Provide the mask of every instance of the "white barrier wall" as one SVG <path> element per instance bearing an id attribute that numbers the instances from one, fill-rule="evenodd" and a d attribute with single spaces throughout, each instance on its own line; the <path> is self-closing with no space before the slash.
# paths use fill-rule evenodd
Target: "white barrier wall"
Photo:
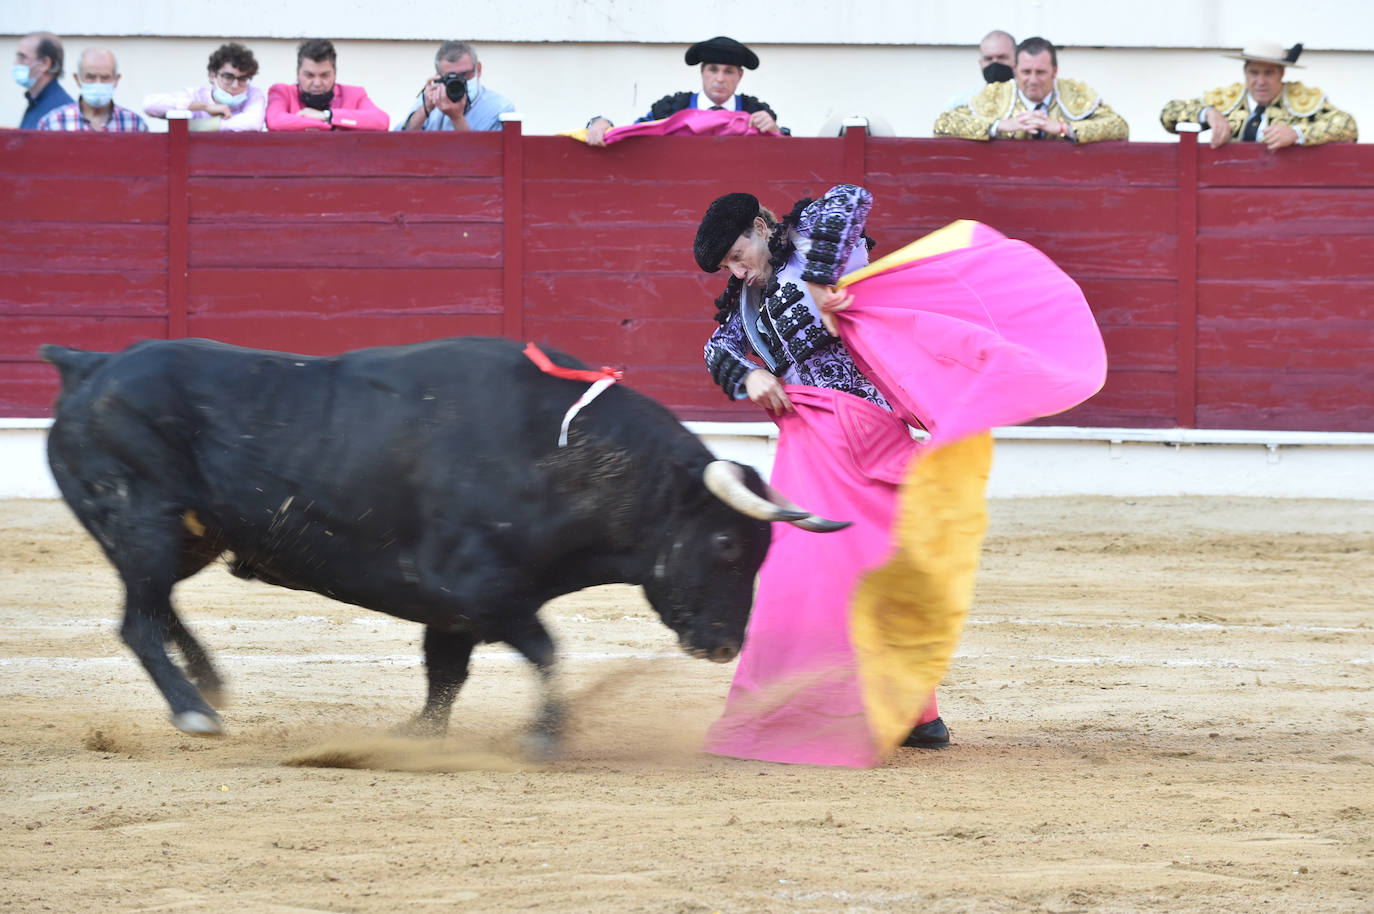
<path id="1" fill-rule="evenodd" d="M 1306 43 L 1305 68 L 1288 74 L 1321 87 L 1371 132 L 1374 123 L 1374 3 L 1156 2 L 1146 18 L 1134 6 L 1052 0 L 1037 3 L 987 2 L 968 9 L 945 3 L 865 2 L 862 16 L 838 16 L 833 5 L 807 0 L 787 5 L 710 2 L 678 6 L 614 0 L 463 4 L 459 16 L 450 4 L 403 2 L 335 7 L 324 19 L 305 8 L 248 0 L 234 5 L 232 22 L 250 33 L 226 34 L 221 7 L 197 3 L 128 5 L 8 0 L 0 5 L 0 54 L 11 60 L 19 36 L 33 29 L 48 28 L 63 36 L 69 62 L 65 86 L 82 47 L 100 44 L 115 50 L 123 73 L 116 100 L 137 109 L 145 95 L 200 82 L 211 50 L 230 37 L 248 43 L 260 62 L 259 86 L 294 81 L 296 43 L 326 26 L 338 49 L 340 81 L 365 85 L 375 102 L 398 120 L 430 72 L 437 43 L 447 37 L 473 40 L 483 58 L 485 83 L 513 100 L 525 116 L 525 132 L 543 135 L 580 127 L 595 113 L 622 123 L 644 113 L 652 101 L 670 92 L 699 88 L 699 76 L 681 60 L 689 43 L 723 31 L 750 44 L 761 54 L 761 69 L 746 73 L 740 90 L 764 98 L 797 135 L 814 135 L 832 116 L 861 112 L 883 117 L 900 136 L 929 136 L 935 118 L 949 98 L 980 83 L 973 46 L 988 29 L 1001 26 L 1021 39 L 1038 33 L 1061 45 L 1060 73 L 1089 82 L 1129 123 L 1134 141 L 1165 141 L 1157 114 L 1166 102 L 1240 79 L 1241 63 L 1220 56 L 1254 38 Z M 0 96 L 0 126 L 16 126 L 25 108 L 21 90 L 12 83 Z M 1273 35 L 1255 35 L 1256 23 L 1268 23 Z"/>

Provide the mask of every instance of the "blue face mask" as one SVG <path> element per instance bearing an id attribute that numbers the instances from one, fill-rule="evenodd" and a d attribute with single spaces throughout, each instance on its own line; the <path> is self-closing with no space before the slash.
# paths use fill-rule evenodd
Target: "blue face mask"
<path id="1" fill-rule="evenodd" d="M 115 89 L 114 83 L 85 83 L 80 86 L 80 94 L 87 104 L 94 108 L 102 108 L 108 106 L 112 101 Z"/>
<path id="2" fill-rule="evenodd" d="M 232 108 L 242 105 L 246 100 L 248 96 L 248 90 L 238 95 L 233 95 L 217 86 L 212 89 L 212 98 L 217 102 L 228 106 Z"/>
<path id="3" fill-rule="evenodd" d="M 31 88 L 36 83 L 37 77 L 32 74 L 32 68 L 27 65 L 15 64 L 12 68 L 12 72 L 15 82 L 25 89 Z"/>
<path id="4" fill-rule="evenodd" d="M 468 80 L 466 84 L 467 88 L 467 96 L 469 104 L 475 102 L 477 97 L 481 90 L 480 78 L 474 75 L 474 77 Z"/>

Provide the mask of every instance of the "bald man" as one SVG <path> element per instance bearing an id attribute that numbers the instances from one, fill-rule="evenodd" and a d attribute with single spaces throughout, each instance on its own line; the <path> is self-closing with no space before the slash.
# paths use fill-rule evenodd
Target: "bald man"
<path id="1" fill-rule="evenodd" d="M 66 131 L 140 132 L 148 132 L 148 128 L 142 117 L 132 110 L 114 104 L 113 97 L 120 75 L 115 55 L 107 48 L 87 48 L 82 54 L 74 79 L 80 91 L 79 101 L 52 110 L 39 121 L 38 129 Z"/>
<path id="2" fill-rule="evenodd" d="M 1013 36 L 1005 31 L 992 30 L 980 42 L 978 56 L 978 68 L 985 85 L 1013 79 L 1013 67 L 1016 49 L 1016 42 Z M 950 110 L 969 104 L 974 94 L 982 89 L 981 85 L 951 99 L 947 104 L 945 110 Z"/>

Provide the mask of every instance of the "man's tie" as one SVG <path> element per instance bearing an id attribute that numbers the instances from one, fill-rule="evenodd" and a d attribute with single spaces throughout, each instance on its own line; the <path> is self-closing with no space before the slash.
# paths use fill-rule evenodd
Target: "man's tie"
<path id="1" fill-rule="evenodd" d="M 1243 132 L 1242 141 L 1257 141 L 1260 122 L 1264 118 L 1265 107 L 1257 104 L 1254 111 L 1246 122 Z"/>
<path id="2" fill-rule="evenodd" d="M 709 110 L 724 110 L 722 106 L 720 105 L 712 105 Z"/>
<path id="3" fill-rule="evenodd" d="M 1035 106 L 1034 110 L 1038 112 L 1046 112 L 1048 108 L 1046 100 L 1042 100 Z M 1034 139 L 1042 139 L 1046 136 L 1043 130 L 1035 130 L 1029 135 Z"/>

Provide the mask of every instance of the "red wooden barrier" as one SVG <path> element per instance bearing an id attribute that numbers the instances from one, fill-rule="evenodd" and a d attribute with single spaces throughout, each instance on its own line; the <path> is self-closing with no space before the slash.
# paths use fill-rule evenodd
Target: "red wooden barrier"
<path id="1" fill-rule="evenodd" d="M 724 278 L 698 272 L 689 254 L 696 222 L 711 198 L 748 188 L 777 210 L 840 181 L 861 181 L 878 197 L 869 228 L 884 252 L 956 218 L 978 219 L 1042 248 L 1082 284 L 1104 330 L 1111 366 L 1106 388 L 1090 402 L 1050 422 L 1105 426 L 1374 430 L 1374 151 L 1356 145 L 1271 153 L 1247 144 L 1213 152 L 1186 135 L 1179 144 L 1110 143 L 1093 146 L 888 138 L 642 138 L 597 151 L 560 137 L 523 137 L 516 122 L 493 134 L 190 135 L 175 121 L 169 135 L 115 136 L 9 132 L 0 137 L 0 416 L 46 416 L 57 384 L 52 370 L 34 360 L 41 341 L 112 350 L 145 337 L 206 336 L 241 344 L 316 353 L 460 334 L 508 335 L 564 348 L 594 363 L 625 363 L 632 383 L 689 418 L 758 418 L 756 409 L 725 401 L 703 371 L 701 350 Z"/>

